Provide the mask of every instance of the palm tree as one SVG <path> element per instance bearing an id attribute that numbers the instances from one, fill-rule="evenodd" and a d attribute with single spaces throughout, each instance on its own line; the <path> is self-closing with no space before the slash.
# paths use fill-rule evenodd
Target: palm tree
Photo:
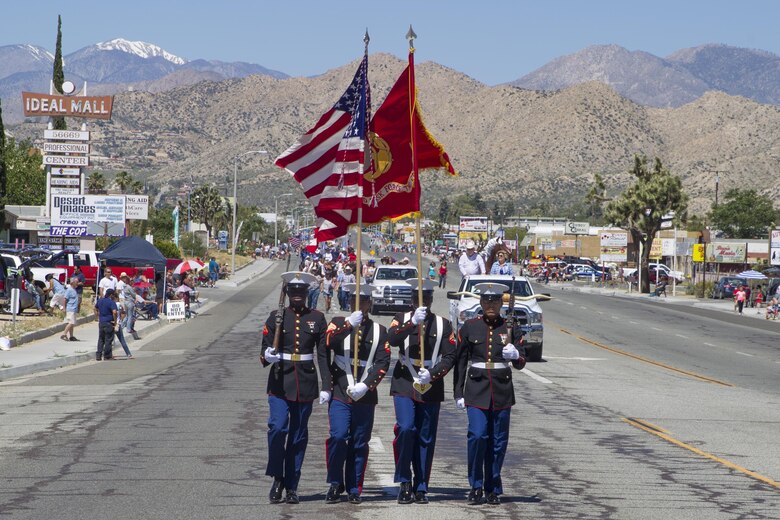
<path id="1" fill-rule="evenodd" d="M 144 183 L 138 180 L 133 180 L 128 186 L 127 191 L 133 194 L 138 195 L 143 193 L 145 188 Z"/>
<path id="2" fill-rule="evenodd" d="M 101 172 L 97 171 L 93 171 L 89 176 L 87 180 L 87 188 L 88 192 L 93 194 L 100 193 L 105 191 L 106 184 L 106 180 L 104 176 Z"/>
<path id="3" fill-rule="evenodd" d="M 121 193 L 125 193 L 127 188 L 132 185 L 134 181 L 131 175 L 125 171 L 121 171 L 115 176 L 114 183 L 120 191 Z"/>

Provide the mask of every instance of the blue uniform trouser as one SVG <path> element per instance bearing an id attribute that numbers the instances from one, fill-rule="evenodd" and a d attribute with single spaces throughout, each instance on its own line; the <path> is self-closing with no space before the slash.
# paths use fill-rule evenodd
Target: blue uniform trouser
<path id="1" fill-rule="evenodd" d="M 434 452 L 436 440 L 440 403 L 426 403 L 416 402 L 410 398 L 402 396 L 394 396 L 394 401 L 396 420 L 395 429 L 395 437 L 393 445 L 396 466 L 394 478 L 394 482 L 412 482 L 413 491 L 427 492 L 429 479 Z"/>
<path id="2" fill-rule="evenodd" d="M 362 491 L 364 475 L 369 453 L 369 443 L 373 427 L 375 407 L 373 404 L 351 404 L 336 400 L 332 400 L 329 407 L 329 429 L 330 436 L 326 442 L 327 478 L 328 483 L 334 485 L 344 484 L 348 493 L 354 493 L 359 495 Z"/>
<path id="3" fill-rule="evenodd" d="M 494 492 L 499 495 L 503 493 L 501 477 L 501 471 L 508 444 L 511 408 L 499 410 L 484 410 L 470 406 L 467 408 L 468 424 L 467 444 L 468 452 L 468 477 L 471 488 L 484 488 L 486 493 Z"/>
<path id="4" fill-rule="evenodd" d="M 312 409 L 312 402 L 302 402 L 290 401 L 269 395 L 268 399 L 270 412 L 268 422 L 268 449 L 269 453 L 266 471 L 266 475 L 283 480 L 284 488 L 296 492 L 301 473 L 301 469 L 308 441 L 308 422 Z"/>

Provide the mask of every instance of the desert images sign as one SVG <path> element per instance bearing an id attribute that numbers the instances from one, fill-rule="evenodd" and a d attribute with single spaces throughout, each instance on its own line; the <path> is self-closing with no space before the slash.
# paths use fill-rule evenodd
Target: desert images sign
<path id="1" fill-rule="evenodd" d="M 74 96 L 52 95 L 40 93 L 22 92 L 24 117 L 39 117 L 43 116 L 50 117 L 74 117 L 110 120 L 113 102 L 113 96 Z"/>

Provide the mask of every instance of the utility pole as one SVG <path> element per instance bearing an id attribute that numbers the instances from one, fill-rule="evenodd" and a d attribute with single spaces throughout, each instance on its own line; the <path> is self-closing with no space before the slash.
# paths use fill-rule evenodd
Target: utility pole
<path id="1" fill-rule="evenodd" d="M 715 178 L 715 193 L 714 206 L 716 209 L 718 205 L 719 195 L 719 178 L 721 173 L 725 174 L 728 171 L 724 170 L 706 169 L 704 173 L 714 173 L 716 177 Z"/>

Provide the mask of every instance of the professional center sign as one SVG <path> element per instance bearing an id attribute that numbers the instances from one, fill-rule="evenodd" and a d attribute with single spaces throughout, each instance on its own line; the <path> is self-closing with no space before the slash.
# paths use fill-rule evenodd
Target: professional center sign
<path id="1" fill-rule="evenodd" d="M 119 226 L 109 226 L 109 224 L 121 224 L 122 229 L 125 222 L 125 195 L 114 196 L 108 195 L 82 195 L 78 196 L 52 196 L 50 236 L 99 236 L 111 234 Z"/>

